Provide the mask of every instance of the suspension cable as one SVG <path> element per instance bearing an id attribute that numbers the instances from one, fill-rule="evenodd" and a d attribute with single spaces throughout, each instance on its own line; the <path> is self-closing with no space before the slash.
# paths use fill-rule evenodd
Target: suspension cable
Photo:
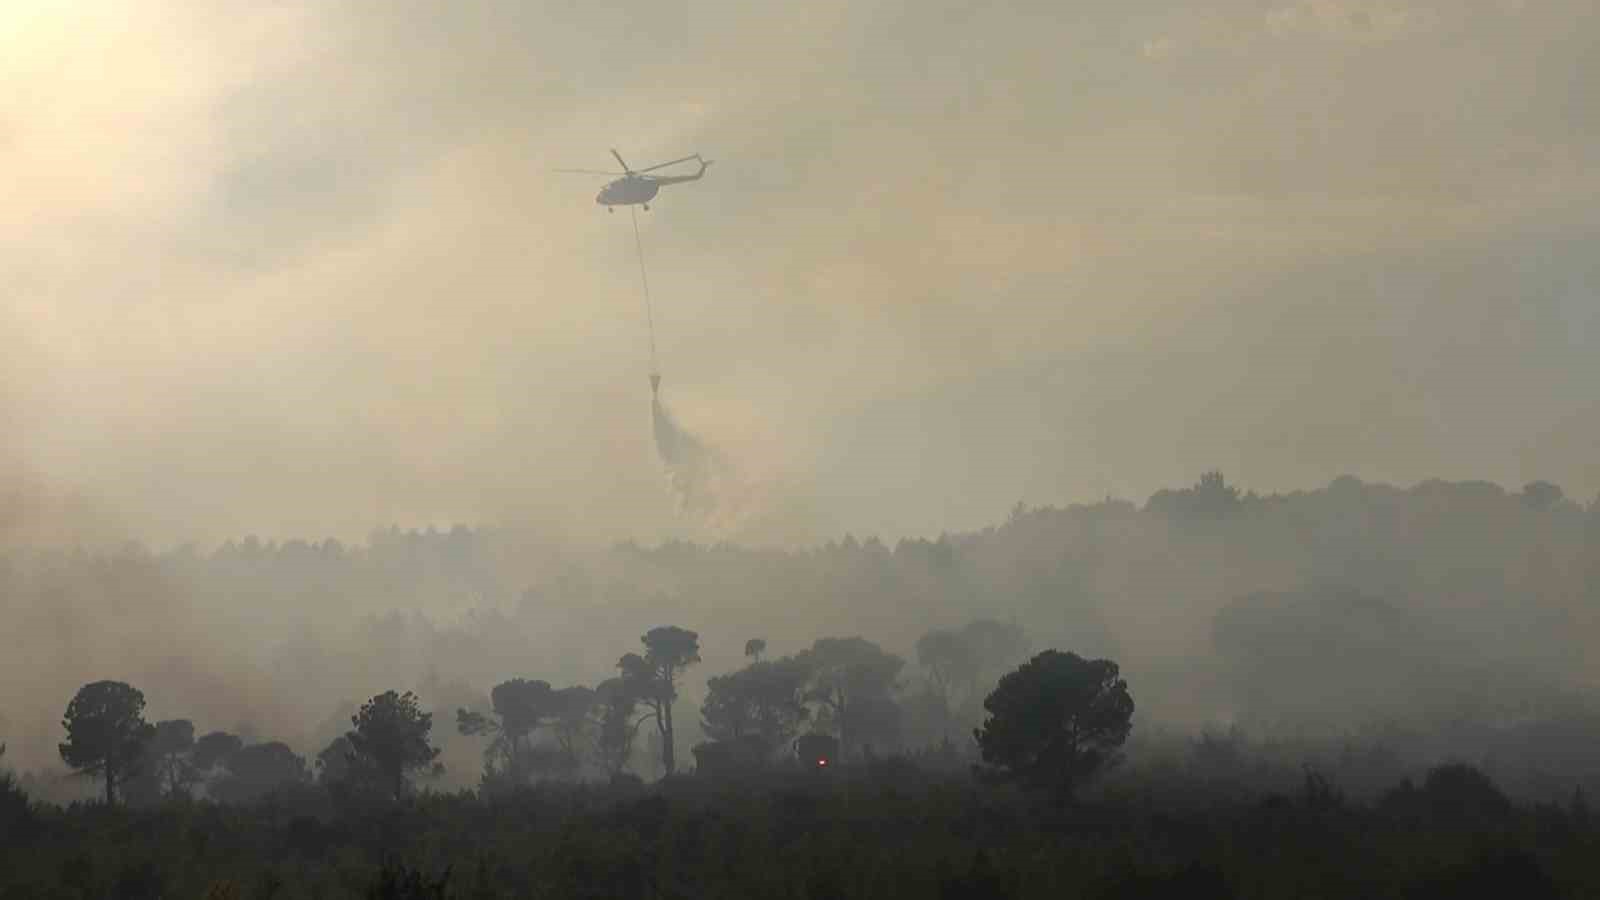
<path id="1" fill-rule="evenodd" d="M 653 313 L 649 286 L 639 229 L 636 209 L 630 205 L 630 210 L 636 242 L 636 251 L 638 259 L 646 314 L 650 356 L 650 374 L 653 386 L 659 382 L 659 371 L 653 321 Z"/>

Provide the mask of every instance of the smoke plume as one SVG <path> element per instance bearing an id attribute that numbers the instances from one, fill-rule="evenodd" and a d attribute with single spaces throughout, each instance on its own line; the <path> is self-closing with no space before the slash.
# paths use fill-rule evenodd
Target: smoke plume
<path id="1" fill-rule="evenodd" d="M 659 390 L 652 395 L 653 436 L 658 456 L 665 470 L 668 484 L 676 499 L 679 512 L 714 527 L 734 525 L 740 514 L 739 474 L 727 456 L 685 429 L 661 402 Z"/>

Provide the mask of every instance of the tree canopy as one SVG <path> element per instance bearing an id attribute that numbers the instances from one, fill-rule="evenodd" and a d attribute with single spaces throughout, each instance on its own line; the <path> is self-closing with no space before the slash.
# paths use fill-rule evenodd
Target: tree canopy
<path id="1" fill-rule="evenodd" d="M 933 694 L 938 699 L 943 717 L 949 719 L 955 693 L 975 681 L 978 663 L 971 646 L 958 632 L 947 630 L 932 630 L 917 641 L 916 650 L 918 663 L 928 674 Z"/>
<path id="2" fill-rule="evenodd" d="M 142 764 L 137 774 L 123 783 L 128 802 L 154 803 L 163 797 L 178 795 L 187 796 L 203 774 L 193 764 L 194 724 L 186 718 L 156 722 L 150 739 L 143 748 Z"/>
<path id="3" fill-rule="evenodd" d="M 878 644 L 861 637 L 830 637 L 817 639 L 811 647 L 796 656 L 796 661 L 810 673 L 807 699 L 821 704 L 838 730 L 842 750 L 847 753 L 859 742 L 864 720 L 853 707 L 888 698 L 905 663 L 899 656 L 884 651 Z"/>
<path id="4" fill-rule="evenodd" d="M 598 719 L 595 743 L 599 761 L 606 771 L 614 776 L 620 774 L 631 755 L 638 730 L 644 719 L 636 713 L 639 699 L 624 678 L 616 677 L 600 683 L 595 690 Z"/>
<path id="5" fill-rule="evenodd" d="M 214 731 L 204 735 L 195 741 L 190 761 L 200 772 L 205 772 L 225 763 L 230 757 L 244 746 L 243 740 L 234 734 L 222 731 Z"/>
<path id="6" fill-rule="evenodd" d="M 563 755 L 562 767 L 569 771 L 576 771 L 580 766 L 583 755 L 590 743 L 593 720 L 591 716 L 598 700 L 595 690 L 583 685 L 574 685 L 554 691 L 551 698 L 552 730 Z"/>
<path id="7" fill-rule="evenodd" d="M 391 690 L 370 699 L 351 720 L 355 728 L 346 735 L 355 754 L 370 761 L 396 799 L 403 797 L 407 788 L 407 776 L 414 771 L 431 767 L 440 753 L 429 741 L 432 724 L 432 713 L 422 712 L 417 696 L 409 691 L 401 694 Z"/>
<path id="8" fill-rule="evenodd" d="M 754 735 L 770 750 L 786 744 L 810 715 L 805 703 L 805 689 L 811 673 L 801 661 L 787 657 L 782 659 L 755 663 L 734 672 L 712 677 L 707 682 L 708 693 L 702 707 L 702 729 L 712 740 L 729 740 Z"/>
<path id="9" fill-rule="evenodd" d="M 106 804 L 115 803 L 117 783 L 137 769 L 147 743 L 155 733 L 155 728 L 142 717 L 146 702 L 142 692 L 125 683 L 113 681 L 98 681 L 83 686 L 69 703 L 63 721 L 68 737 L 58 748 L 62 760 L 82 774 L 104 776 Z"/>
<path id="10" fill-rule="evenodd" d="M 700 661 L 698 633 L 674 626 L 661 626 L 652 629 L 640 638 L 646 649 L 643 655 L 631 653 L 625 655 L 617 662 L 627 690 L 650 709 L 651 718 L 656 722 L 661 745 L 663 767 L 670 776 L 675 770 L 675 734 L 673 722 L 673 704 L 677 697 L 677 680 L 683 671 Z"/>
<path id="11" fill-rule="evenodd" d="M 245 802 L 257 799 L 287 786 L 309 782 L 310 773 L 305 760 L 284 743 L 275 741 L 244 746 L 227 759 L 227 774 L 219 780 L 213 789 L 217 799 L 232 802 Z"/>
<path id="12" fill-rule="evenodd" d="M 1116 663 L 1106 659 L 1086 660 L 1070 652 L 1047 649 L 1004 677 L 983 704 L 990 715 L 975 734 L 984 761 L 997 774 L 1066 800 L 1081 782 L 1112 760 L 1130 732 L 1134 703 Z"/>
<path id="13" fill-rule="evenodd" d="M 492 718 L 474 710 L 459 709 L 457 713 L 458 730 L 464 735 L 485 735 L 493 738 L 485 752 L 487 759 L 500 761 L 500 772 L 519 782 L 530 773 L 529 736 L 556 713 L 554 692 L 547 681 L 516 678 L 498 684 L 491 690 Z"/>

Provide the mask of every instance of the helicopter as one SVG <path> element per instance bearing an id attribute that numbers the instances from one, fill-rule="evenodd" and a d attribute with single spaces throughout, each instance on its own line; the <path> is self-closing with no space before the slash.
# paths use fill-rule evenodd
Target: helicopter
<path id="1" fill-rule="evenodd" d="M 557 169 L 557 172 L 595 175 L 622 176 L 606 184 L 596 197 L 596 203 L 607 207 L 608 212 L 614 212 L 614 205 L 642 205 L 645 211 L 649 211 L 649 203 L 657 194 L 662 186 L 698 180 L 703 177 L 711 162 L 703 159 L 698 153 L 686 157 L 637 170 L 631 169 L 615 149 L 610 149 L 611 153 L 622 167 L 623 173 L 581 169 Z M 699 162 L 699 171 L 691 175 L 668 176 L 647 174 L 653 171 L 691 161 Z"/>

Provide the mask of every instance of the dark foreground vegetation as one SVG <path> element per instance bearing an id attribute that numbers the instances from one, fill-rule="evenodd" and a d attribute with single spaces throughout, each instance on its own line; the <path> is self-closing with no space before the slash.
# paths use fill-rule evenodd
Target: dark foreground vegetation
<path id="1" fill-rule="evenodd" d="M 28 808 L 6 792 L 0 897 L 7 898 L 570 898 L 1325 898 L 1600 897 L 1600 833 L 1581 794 L 1562 805 L 1515 805 L 1474 768 L 1446 766 L 1366 800 L 1347 800 L 1337 786 L 1312 770 L 1289 792 L 1258 792 L 1193 772 L 1128 771 L 1110 776 L 1072 804 L 1061 806 L 908 758 L 890 758 L 826 772 L 772 771 L 741 778 L 675 776 L 649 788 L 627 776 L 605 784 L 546 783 L 497 796 L 427 794 L 398 803 L 364 806 L 310 785 L 243 806 L 175 800 L 147 809 L 87 804 L 68 808 Z"/>

